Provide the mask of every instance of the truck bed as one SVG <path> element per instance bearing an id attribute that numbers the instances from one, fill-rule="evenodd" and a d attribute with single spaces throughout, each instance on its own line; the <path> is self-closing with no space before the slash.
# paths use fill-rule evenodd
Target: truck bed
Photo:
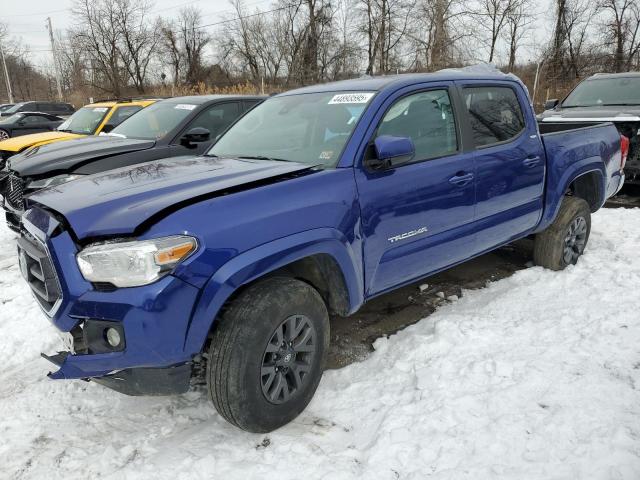
<path id="1" fill-rule="evenodd" d="M 603 201 L 617 193 L 623 182 L 623 177 L 621 173 L 620 134 L 612 122 L 575 123 L 571 122 L 554 123 L 550 122 L 539 122 L 539 131 L 547 159 L 547 184 L 545 217 L 550 216 L 543 221 L 544 226 L 554 214 L 556 206 L 552 204 L 551 198 L 561 198 L 564 192 L 553 192 L 551 186 L 567 184 L 565 177 L 571 172 L 574 176 L 577 168 L 582 173 L 586 173 L 592 168 L 588 166 L 593 158 L 601 158 L 604 163 L 601 171 L 603 184 L 599 186 L 604 192 Z"/>

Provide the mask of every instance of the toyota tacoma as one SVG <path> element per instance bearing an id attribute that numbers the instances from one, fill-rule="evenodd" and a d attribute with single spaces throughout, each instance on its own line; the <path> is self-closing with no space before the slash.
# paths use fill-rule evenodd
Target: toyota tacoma
<path id="1" fill-rule="evenodd" d="M 294 419 L 310 401 L 320 381 L 329 344 L 329 313 L 347 317 L 370 299 L 524 237 L 534 237 L 534 263 L 556 271 L 576 263 L 587 245 L 593 213 L 622 186 L 626 144 L 612 123 L 546 133 L 539 128 L 524 85 L 514 76 L 465 70 L 359 79 L 308 87 L 271 97 L 241 118 L 204 155 L 160 160 L 95 174 L 29 196 L 18 243 L 20 269 L 47 317 L 67 338 L 67 348 L 44 356 L 58 367 L 50 378 L 91 380 L 130 395 L 177 394 L 204 383 L 216 409 L 229 422 L 251 432 L 269 432 Z"/>

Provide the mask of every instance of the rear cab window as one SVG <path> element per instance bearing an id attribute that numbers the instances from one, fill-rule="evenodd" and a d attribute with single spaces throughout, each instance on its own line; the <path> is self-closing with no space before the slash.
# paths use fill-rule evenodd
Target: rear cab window
<path id="1" fill-rule="evenodd" d="M 524 115 L 516 94 L 513 88 L 506 86 L 495 86 L 463 87 L 463 101 L 467 111 L 474 143 L 477 148 L 485 147 L 501 143 L 508 142 L 517 137 L 524 131 L 525 127 Z"/>

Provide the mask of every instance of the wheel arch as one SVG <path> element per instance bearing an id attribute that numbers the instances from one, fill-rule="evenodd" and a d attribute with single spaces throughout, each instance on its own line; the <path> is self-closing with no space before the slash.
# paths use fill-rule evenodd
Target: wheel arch
<path id="1" fill-rule="evenodd" d="M 593 170 L 582 174 L 575 178 L 570 184 L 568 188 L 572 195 L 583 199 L 588 203 L 592 213 L 598 210 L 604 204 L 604 195 L 603 174 L 598 170 Z"/>
<path id="2" fill-rule="evenodd" d="M 544 230 L 553 222 L 557 215 L 564 197 L 569 194 L 585 199 L 589 205 L 592 212 L 597 211 L 605 203 L 606 187 L 606 173 L 603 162 L 599 159 L 585 159 L 572 165 L 573 168 L 567 169 L 560 175 L 556 172 L 550 171 L 547 180 L 545 199 L 545 207 L 542 218 L 534 233 Z"/>
<path id="3" fill-rule="evenodd" d="M 341 232 L 334 229 L 325 228 L 311 230 L 270 242 L 240 254 L 225 264 L 214 274 L 203 288 L 191 320 L 185 340 L 185 350 L 192 354 L 200 353 L 219 313 L 226 303 L 242 292 L 246 287 L 267 276 L 282 274 L 303 280 L 316 288 L 325 301 L 329 310 L 342 315 L 347 315 L 357 310 L 364 301 L 363 275 L 361 269 L 362 262 L 357 248 L 353 248 Z"/>

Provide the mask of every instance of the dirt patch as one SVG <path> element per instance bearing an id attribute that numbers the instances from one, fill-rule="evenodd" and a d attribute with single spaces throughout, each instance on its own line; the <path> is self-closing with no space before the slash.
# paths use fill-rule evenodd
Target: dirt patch
<path id="1" fill-rule="evenodd" d="M 513 272 L 525 268 L 531 257 L 531 242 L 523 241 L 516 244 L 507 246 L 440 273 L 373 299 L 366 304 L 355 314 L 347 318 L 335 316 L 331 318 L 331 347 L 329 353 L 328 368 L 340 368 L 354 362 L 363 360 L 372 350 L 372 344 L 377 338 L 392 334 L 432 314 L 439 306 L 462 296 L 464 290 L 482 288 L 488 283 L 510 276 Z"/>

